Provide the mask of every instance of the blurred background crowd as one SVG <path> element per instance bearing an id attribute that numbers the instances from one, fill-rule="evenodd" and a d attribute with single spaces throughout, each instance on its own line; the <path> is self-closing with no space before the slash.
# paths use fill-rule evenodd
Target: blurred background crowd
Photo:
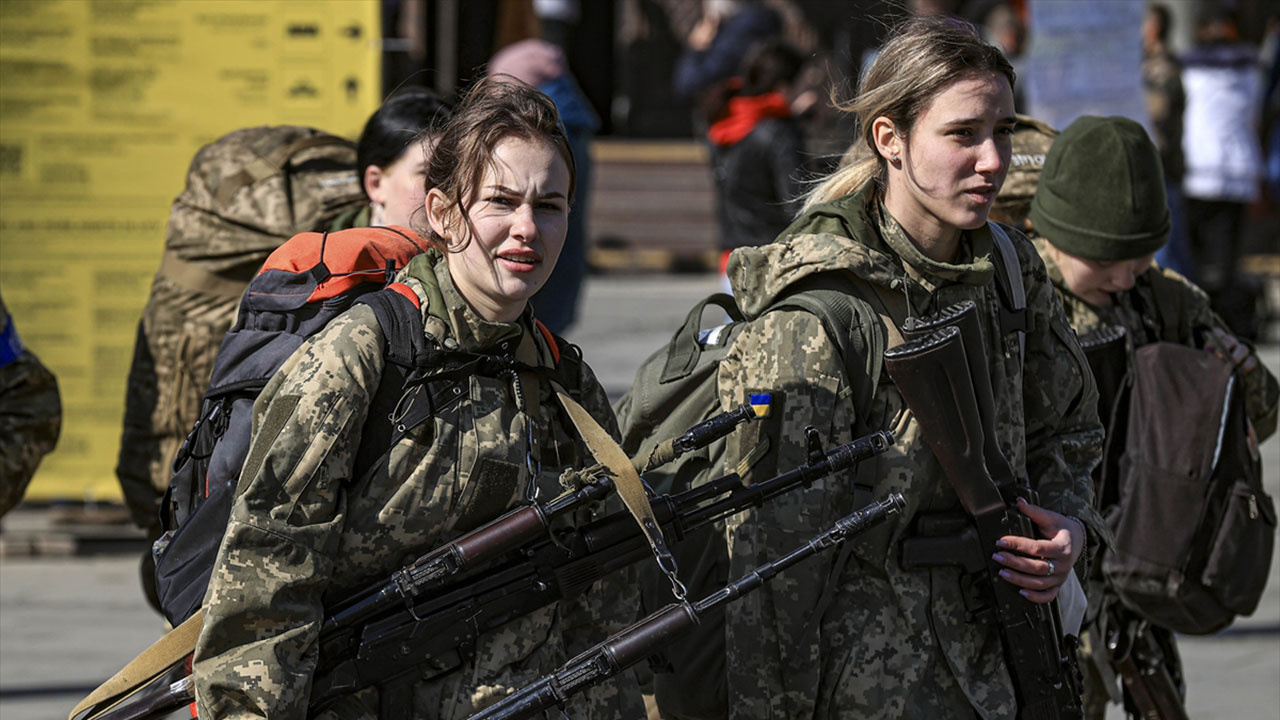
<path id="1" fill-rule="evenodd" d="M 427 84 L 446 96 L 467 84 L 495 51 L 534 37 L 556 47 L 598 121 L 590 131 L 602 142 L 591 202 L 588 258 L 597 269 L 639 269 L 652 261 L 678 267 L 704 268 L 722 250 L 769 241 L 785 224 L 804 179 L 831 169 L 854 138 L 849 116 L 834 109 L 852 95 L 858 76 L 895 20 L 914 14 L 943 14 L 974 25 L 1012 60 L 1019 74 L 1017 110 L 1062 129 L 1079 114 L 1127 115 L 1144 124 L 1161 149 L 1175 223 L 1174 238 L 1159 259 L 1210 291 L 1216 308 L 1244 337 L 1259 338 L 1270 312 L 1263 277 L 1277 274 L 1280 191 L 1280 8 L 1265 0 L 1174 0 L 1163 2 L 1096 3 L 1041 0 L 686 0 L 494 0 L 460 3 L 443 0 L 385 0 L 382 7 L 388 40 L 382 80 L 388 92 L 404 83 Z M 609 139 L 696 139 L 695 145 L 621 149 Z M 636 164 L 644 165 L 642 178 L 627 181 Z M 711 192 L 698 172 L 710 166 Z"/>

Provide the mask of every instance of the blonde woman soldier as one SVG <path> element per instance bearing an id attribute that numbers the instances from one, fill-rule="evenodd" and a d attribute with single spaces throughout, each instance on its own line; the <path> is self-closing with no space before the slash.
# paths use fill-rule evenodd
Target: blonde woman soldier
<path id="1" fill-rule="evenodd" d="M 977 303 L 996 406 L 998 443 L 1012 464 L 1039 492 L 1040 505 L 1018 504 L 1039 530 L 1041 538 L 1006 537 L 988 550 L 1005 566 L 1001 576 L 1037 604 L 1054 600 L 1089 543 L 1107 532 L 1092 506 L 1090 472 L 1100 456 L 1101 433 L 1092 378 L 1034 246 L 1009 227 L 1027 297 L 1025 360 L 1015 333 L 1004 334 L 999 324 L 994 242 L 986 219 L 1010 166 L 1010 137 L 1014 130 L 1013 71 L 1005 58 L 968 28 L 942 20 L 916 19 L 897 30 L 884 46 L 848 109 L 857 115 L 871 158 L 838 171 L 816 188 L 798 219 L 772 245 L 735 251 L 727 269 L 731 284 L 749 318 L 770 305 L 792 284 L 819 273 L 841 273 L 860 298 L 874 295 L 906 316 L 923 316 L 960 301 Z M 806 456 L 804 427 L 812 425 L 833 442 L 849 440 L 851 427 L 892 429 L 898 441 L 887 453 L 863 464 L 856 479 L 877 496 L 894 490 L 908 498 L 906 512 L 856 542 L 845 562 L 810 563 L 731 607 L 726 621 L 728 716 L 735 718 L 1015 718 L 1016 698 L 995 625 L 967 620 L 960 571 L 954 568 L 903 569 L 899 561 L 901 542 L 914 534 L 919 513 L 963 510 L 896 387 L 883 376 L 872 398 L 863 398 L 816 315 L 777 309 L 742 331 L 718 373 L 724 407 L 746 401 L 752 393 L 774 391 L 771 418 L 731 437 L 724 463 L 753 480 L 799 465 Z M 855 505 L 852 478 L 836 478 L 735 517 L 727 528 L 733 577 L 817 532 Z"/>

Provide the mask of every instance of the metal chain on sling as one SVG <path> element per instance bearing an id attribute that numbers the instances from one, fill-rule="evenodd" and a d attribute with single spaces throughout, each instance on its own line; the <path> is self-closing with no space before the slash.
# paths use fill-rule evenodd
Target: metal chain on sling
<path id="1" fill-rule="evenodd" d="M 687 589 L 678 576 L 678 564 L 665 543 L 665 539 L 653 513 L 643 482 L 630 459 L 617 443 L 582 406 L 572 399 L 564 389 L 554 382 L 553 387 L 557 398 L 594 457 L 613 474 L 617 493 L 638 523 L 649 544 L 659 569 L 671 582 L 673 596 L 679 602 L 686 602 Z"/>
<path id="2" fill-rule="evenodd" d="M 542 470 L 540 454 L 538 450 L 534 422 L 527 405 L 525 398 L 522 380 L 518 371 L 509 368 L 499 372 L 499 375 L 509 381 L 518 415 L 523 416 L 526 437 L 525 458 L 525 466 L 529 475 L 524 494 L 525 500 L 530 503 L 535 502 L 540 497 L 539 478 Z"/>

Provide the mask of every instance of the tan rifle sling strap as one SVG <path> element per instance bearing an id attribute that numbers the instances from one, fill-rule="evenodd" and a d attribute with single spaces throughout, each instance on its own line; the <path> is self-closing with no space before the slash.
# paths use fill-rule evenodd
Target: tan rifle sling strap
<path id="1" fill-rule="evenodd" d="M 675 597 L 680 601 L 684 600 L 685 588 L 678 578 L 676 562 L 666 544 L 665 539 L 654 514 L 644 485 L 632 461 L 617 443 L 581 405 L 572 399 L 564 389 L 553 382 L 553 388 L 559 401 L 595 459 L 613 475 L 616 492 L 639 525 L 662 572 L 671 580 Z"/>
<path id="2" fill-rule="evenodd" d="M 651 506 L 645 487 L 633 462 L 608 432 L 572 397 L 561 383 L 548 379 L 558 401 L 595 460 L 613 476 L 616 492 L 639 525 L 660 568 L 672 582 L 673 592 L 679 600 L 683 600 L 685 589 L 676 576 L 676 562 L 668 548 Z M 534 365 L 537 359 L 531 335 L 526 334 L 517 349 L 517 358 Z M 554 338 L 544 326 L 539 328 L 549 345 L 556 345 Z M 541 379 L 533 376 L 532 381 L 536 384 Z"/>
<path id="3" fill-rule="evenodd" d="M 96 706 L 115 702 L 124 698 L 188 656 L 192 654 L 203 625 L 203 610 L 201 609 L 177 627 L 170 631 L 141 653 L 117 673 L 102 684 L 76 706 L 69 715 L 69 720 L 73 720 L 87 710 Z"/>

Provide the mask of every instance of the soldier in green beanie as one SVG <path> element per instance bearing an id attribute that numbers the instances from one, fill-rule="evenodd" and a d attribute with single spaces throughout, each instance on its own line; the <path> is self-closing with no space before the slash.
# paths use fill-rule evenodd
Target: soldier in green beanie
<path id="1" fill-rule="evenodd" d="M 1028 226 L 1027 215 L 1043 169 L 1047 154 L 1059 131 L 1045 122 L 1023 114 L 1018 114 L 1011 139 L 1012 151 L 1007 177 L 993 204 L 989 219 L 1009 225 L 1025 232 Z"/>
<path id="2" fill-rule="evenodd" d="M 1261 364 L 1250 346 L 1238 339 L 1210 307 L 1207 295 L 1179 274 L 1154 264 L 1154 254 L 1168 239 L 1171 225 L 1159 152 L 1141 125 L 1127 118 L 1082 116 L 1065 129 L 1050 148 L 1029 212 L 1035 243 L 1072 327 L 1080 337 L 1112 325 L 1125 328 L 1131 348 L 1156 341 L 1172 342 L 1209 350 L 1238 366 L 1246 387 L 1245 409 L 1260 442 L 1275 431 L 1280 390 L 1274 377 Z M 1090 583 L 1090 607 L 1084 639 L 1086 717 L 1103 719 L 1108 698 L 1120 699 L 1120 687 L 1102 678 L 1110 673 L 1096 622 L 1112 598 L 1099 576 Z M 1181 669 L 1172 631 L 1153 625 L 1150 630 L 1164 652 L 1165 668 L 1181 686 Z"/>

